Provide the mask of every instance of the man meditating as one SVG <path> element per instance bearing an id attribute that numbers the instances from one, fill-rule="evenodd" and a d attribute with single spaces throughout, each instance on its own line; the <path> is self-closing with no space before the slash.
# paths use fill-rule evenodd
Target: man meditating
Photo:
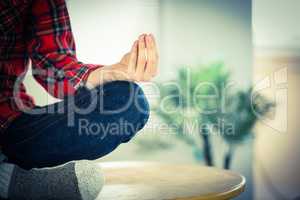
<path id="1" fill-rule="evenodd" d="M 108 66 L 85 64 L 78 61 L 76 57 L 75 45 L 65 0 L 0 0 L 0 7 L 0 143 L 1 148 L 0 157 L 0 199 L 85 199 L 95 199 L 102 187 L 102 178 L 97 165 L 90 161 L 84 160 L 94 160 L 108 154 L 121 144 L 129 141 L 137 132 L 143 128 L 149 116 L 149 106 L 142 90 L 135 82 L 140 81 L 149 81 L 156 75 L 158 58 L 155 41 L 152 35 L 144 34 L 139 37 L 131 47 L 131 51 L 124 56 L 119 63 Z M 22 82 L 30 64 L 34 78 L 52 95 L 63 100 L 54 104 L 41 107 L 35 105 L 33 99 L 28 95 Z M 96 131 L 87 124 L 98 124 L 101 128 Z"/>

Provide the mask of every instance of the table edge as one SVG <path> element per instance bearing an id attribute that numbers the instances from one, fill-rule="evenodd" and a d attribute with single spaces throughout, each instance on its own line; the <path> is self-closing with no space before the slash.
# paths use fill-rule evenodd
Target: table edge
<path id="1" fill-rule="evenodd" d="M 246 185 L 246 180 L 244 176 L 240 176 L 242 177 L 242 182 L 238 185 L 233 188 L 229 191 L 224 192 L 219 194 L 213 194 L 215 193 L 204 195 L 206 196 L 198 197 L 192 197 L 178 198 L 175 200 L 228 200 L 234 198 L 238 196 L 245 191 Z"/>

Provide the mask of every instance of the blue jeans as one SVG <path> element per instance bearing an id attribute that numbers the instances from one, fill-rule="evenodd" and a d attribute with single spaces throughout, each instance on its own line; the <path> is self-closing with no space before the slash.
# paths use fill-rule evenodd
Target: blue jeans
<path id="1" fill-rule="evenodd" d="M 94 160 L 108 154 L 118 147 L 121 143 L 125 143 L 131 140 L 136 133 L 143 128 L 147 121 L 149 116 L 149 106 L 145 96 L 141 88 L 135 83 L 123 81 L 115 81 L 103 85 L 91 90 L 84 88 L 78 89 L 75 95 L 67 97 L 63 101 L 50 105 L 33 109 L 36 113 L 24 113 L 11 124 L 5 133 L 1 136 L 2 150 L 8 159 L 8 162 L 16 164 L 25 169 L 49 167 L 56 166 L 74 160 Z"/>

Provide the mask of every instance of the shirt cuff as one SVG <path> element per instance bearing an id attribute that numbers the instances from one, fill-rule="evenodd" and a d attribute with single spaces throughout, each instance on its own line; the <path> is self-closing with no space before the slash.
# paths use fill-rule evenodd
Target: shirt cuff
<path id="1" fill-rule="evenodd" d="M 82 67 L 86 68 L 85 73 L 81 76 L 81 80 L 73 87 L 76 89 L 77 89 L 81 87 L 85 87 L 89 89 L 92 89 L 93 87 L 91 85 L 87 84 L 87 80 L 90 74 L 94 71 L 98 69 L 103 67 L 103 65 L 85 65 Z"/>

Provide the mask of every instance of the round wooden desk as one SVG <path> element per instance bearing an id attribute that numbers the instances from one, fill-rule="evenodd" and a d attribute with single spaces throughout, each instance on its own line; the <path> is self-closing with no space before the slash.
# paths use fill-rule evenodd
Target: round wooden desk
<path id="1" fill-rule="evenodd" d="M 183 165 L 169 164 L 138 162 L 113 162 L 111 163 L 101 163 L 106 182 L 98 198 L 100 200 L 160 200 L 164 199 L 177 200 L 227 200 L 236 197 L 245 190 L 245 178 L 238 174 L 228 171 L 195 165 Z"/>

